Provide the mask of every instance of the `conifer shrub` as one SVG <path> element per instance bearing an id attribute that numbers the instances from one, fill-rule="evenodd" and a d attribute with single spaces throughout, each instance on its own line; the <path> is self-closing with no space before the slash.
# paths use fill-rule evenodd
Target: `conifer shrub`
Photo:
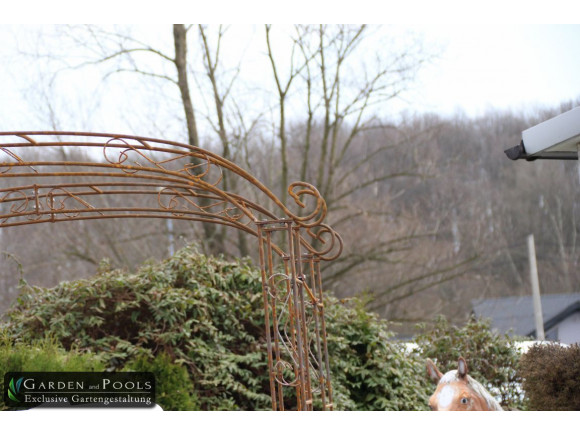
<path id="1" fill-rule="evenodd" d="M 566 347 L 556 343 L 548 344 L 535 344 L 522 356 L 518 370 L 520 375 L 523 379 L 523 387 L 529 400 L 529 406 L 531 410 L 561 411 L 580 411 L 580 345 L 576 344 Z"/>
<path id="2" fill-rule="evenodd" d="M 4 403 L 4 374 L 8 372 L 100 372 L 106 369 L 100 358 L 92 352 L 79 352 L 74 349 L 65 350 L 55 339 L 34 340 L 29 343 L 15 342 L 4 335 L 0 339 L 0 393 L 0 409 L 8 409 Z"/>
<path id="3" fill-rule="evenodd" d="M 134 274 L 103 267 L 98 274 L 90 279 L 62 283 L 53 288 L 32 287 L 24 289 L 17 303 L 8 313 L 3 332 L 13 340 L 25 343 L 48 336 L 54 337 L 64 349 L 97 354 L 108 370 L 149 370 L 159 375 L 158 395 L 166 401 L 159 404 L 165 409 L 254 410 L 271 408 L 260 272 L 247 261 L 232 262 L 202 255 L 192 248 L 186 248 L 160 264 L 147 264 Z M 342 303 L 329 296 L 326 301 L 328 338 L 335 408 L 347 410 L 402 410 L 427 409 L 427 399 L 430 388 L 424 374 L 424 361 L 419 357 L 408 353 L 402 345 L 391 342 L 387 324 L 364 310 L 361 302 L 353 301 Z M 175 388 L 179 398 L 170 398 Z"/>
<path id="4" fill-rule="evenodd" d="M 185 366 L 173 363 L 171 357 L 165 353 L 161 353 L 152 358 L 142 355 L 132 360 L 124 366 L 123 371 L 140 372 L 152 372 L 155 378 L 155 398 L 156 402 L 162 409 L 178 411 L 183 410 L 199 410 L 199 405 L 195 390 L 194 385 Z"/>
<path id="5" fill-rule="evenodd" d="M 260 271 L 247 260 L 234 262 L 199 254 L 194 248 L 185 248 L 164 262 L 147 264 L 135 273 L 107 269 L 106 263 L 93 278 L 60 283 L 55 288 L 24 287 L 16 305 L 9 311 L 1 328 L 6 339 L 23 347 L 14 348 L 15 358 L 27 358 L 26 346 L 48 338 L 55 340 L 61 355 L 87 355 L 87 370 L 151 371 L 156 375 L 158 403 L 166 410 L 265 410 L 271 407 Z M 387 323 L 364 309 L 364 301 L 354 298 L 346 301 L 327 296 L 325 301 L 327 336 L 335 409 L 346 410 L 426 410 L 428 398 L 433 389 L 425 373 L 425 358 L 434 358 L 442 371 L 455 368 L 460 355 L 467 359 L 471 375 L 486 384 L 502 398 L 502 405 L 520 409 L 524 407 L 518 388 L 519 378 L 515 372 L 519 355 L 510 338 L 492 333 L 488 323 L 472 320 L 462 328 L 451 325 L 442 317 L 431 326 L 423 325 L 416 339 L 418 347 L 414 353 L 393 339 Z M 43 371 L 50 366 L 40 364 L 26 366 L 28 371 Z M 288 409 L 296 405 L 291 393 L 286 396 Z M 99 365 L 90 366 L 89 361 L 98 360 Z M 85 366 L 79 365 L 77 371 L 84 371 Z"/>
<path id="6" fill-rule="evenodd" d="M 367 312 L 364 307 L 364 301 L 355 298 L 344 302 L 333 299 L 326 306 L 328 343 L 332 372 L 335 401 L 340 404 L 340 409 L 351 410 L 388 410 L 392 411 L 427 410 L 429 397 L 432 390 L 432 386 L 425 375 L 424 360 L 419 356 L 408 351 L 405 344 L 394 341 L 387 322 L 379 318 L 376 314 Z"/>

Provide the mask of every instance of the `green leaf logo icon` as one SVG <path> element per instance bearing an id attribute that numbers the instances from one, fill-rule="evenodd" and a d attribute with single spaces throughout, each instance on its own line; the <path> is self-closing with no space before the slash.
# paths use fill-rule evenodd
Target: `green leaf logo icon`
<path id="1" fill-rule="evenodd" d="M 12 400 L 16 402 L 20 402 L 20 401 L 16 396 L 20 391 L 21 383 L 22 385 L 23 378 L 21 377 L 15 382 L 14 383 L 14 378 L 11 378 L 8 388 L 8 397 Z"/>

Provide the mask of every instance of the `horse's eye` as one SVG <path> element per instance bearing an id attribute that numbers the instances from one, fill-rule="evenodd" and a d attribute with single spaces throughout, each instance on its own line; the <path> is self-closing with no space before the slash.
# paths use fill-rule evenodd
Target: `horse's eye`
<path id="1" fill-rule="evenodd" d="M 464 397 L 462 398 L 461 399 L 461 403 L 465 405 L 466 404 L 469 402 L 468 398 Z"/>

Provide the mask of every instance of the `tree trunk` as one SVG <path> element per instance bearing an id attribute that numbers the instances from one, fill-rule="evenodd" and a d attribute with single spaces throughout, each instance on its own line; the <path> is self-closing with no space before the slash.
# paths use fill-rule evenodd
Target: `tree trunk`
<path id="1" fill-rule="evenodd" d="M 173 29 L 175 52 L 175 57 L 174 62 L 176 67 L 178 78 L 178 85 L 181 95 L 186 121 L 189 145 L 200 147 L 195 115 L 195 112 L 189 88 L 187 72 L 187 31 L 183 24 L 174 24 Z M 215 223 L 202 222 L 205 239 L 204 244 L 209 252 L 207 253 L 215 254 L 224 252 L 223 239 L 223 235 L 218 232 Z M 209 205 L 209 200 L 205 198 L 200 198 L 200 205 L 203 207 Z M 192 163 L 197 166 L 200 162 L 197 159 L 192 158 Z M 203 166 L 198 166 L 200 172 Z"/>

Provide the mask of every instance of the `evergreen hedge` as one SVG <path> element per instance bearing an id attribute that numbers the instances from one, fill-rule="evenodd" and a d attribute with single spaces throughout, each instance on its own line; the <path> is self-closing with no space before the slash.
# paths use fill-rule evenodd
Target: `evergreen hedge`
<path id="1" fill-rule="evenodd" d="M 165 409 L 220 410 L 266 410 L 271 408 L 260 273 L 248 260 L 232 262 L 199 254 L 194 248 L 185 248 L 164 262 L 147 264 L 135 273 L 107 269 L 106 264 L 90 279 L 64 282 L 53 288 L 27 287 L 7 315 L 2 330 L 17 354 L 27 344 L 50 337 L 65 351 L 98 358 L 100 365 L 108 370 L 152 371 L 156 374 L 158 403 Z M 329 352 L 335 407 L 341 410 L 428 410 L 427 399 L 434 389 L 424 372 L 426 356 L 442 361 L 447 357 L 457 362 L 454 352 L 464 352 L 473 374 L 479 371 L 475 358 L 485 357 L 492 361 L 492 354 L 503 354 L 505 344 L 480 331 L 482 345 L 488 338 L 493 344 L 472 354 L 474 340 L 469 336 L 472 330 L 442 328 L 440 324 L 433 329 L 431 338 L 425 334 L 419 337 L 420 352 L 411 352 L 402 344 L 393 341 L 386 322 L 365 311 L 363 302 L 357 299 L 341 301 L 329 296 L 325 302 Z M 443 343 L 433 338 L 440 333 L 459 335 L 458 339 Z M 504 359 L 500 368 L 506 371 Z"/>
<path id="2" fill-rule="evenodd" d="M 0 410 L 8 409 L 4 402 L 4 374 L 8 372 L 24 372 L 31 371 L 50 372 L 54 371 L 77 372 L 101 372 L 106 368 L 98 356 L 88 351 L 81 353 L 72 349 L 68 351 L 64 350 L 56 340 L 50 339 L 34 340 L 28 343 L 15 343 L 8 337 L 3 334 L 0 338 Z"/>
<path id="3" fill-rule="evenodd" d="M 242 410 L 271 409 L 267 365 L 260 272 L 247 261 L 228 262 L 221 258 L 206 257 L 189 247 L 162 263 L 146 265 L 133 274 L 103 267 L 97 275 L 90 279 L 62 283 L 54 288 L 29 287 L 23 290 L 16 305 L 9 311 L 3 330 L 15 342 L 26 343 L 48 336 L 55 338 L 64 349 L 97 354 L 108 369 L 121 370 L 154 367 L 157 372 L 176 372 L 165 381 L 175 385 L 175 375 L 185 383 L 182 372 L 166 369 L 159 358 L 186 370 L 190 381 L 185 384 L 192 390 L 181 399 L 159 403 L 167 409 Z M 358 303 L 339 303 L 334 297 L 326 301 L 329 348 L 336 409 L 387 409 L 398 410 L 425 409 L 429 388 L 419 359 L 405 354 L 402 347 L 387 340 L 390 336 L 386 324 L 367 312 Z"/>

